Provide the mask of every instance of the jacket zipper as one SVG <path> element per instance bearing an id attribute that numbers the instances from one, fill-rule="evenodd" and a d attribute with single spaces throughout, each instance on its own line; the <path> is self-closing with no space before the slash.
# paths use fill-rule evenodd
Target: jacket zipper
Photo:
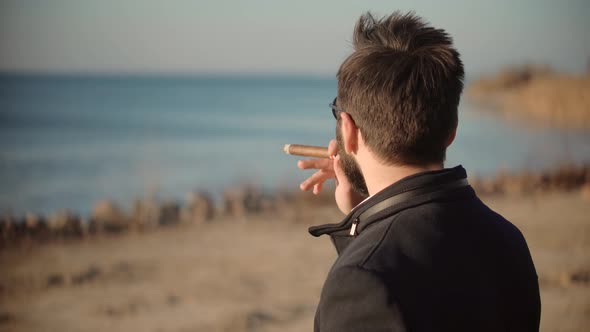
<path id="1" fill-rule="evenodd" d="M 359 222 L 359 218 L 357 216 L 353 222 L 351 227 L 349 235 L 351 236 L 355 236 L 356 234 L 356 229 Z"/>

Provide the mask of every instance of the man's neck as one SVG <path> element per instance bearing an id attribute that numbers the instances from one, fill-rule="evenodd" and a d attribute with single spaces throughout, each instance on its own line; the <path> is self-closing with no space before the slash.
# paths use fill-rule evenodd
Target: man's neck
<path id="1" fill-rule="evenodd" d="M 433 164 L 421 166 L 405 165 L 386 165 L 372 158 L 360 166 L 362 170 L 369 193 L 371 196 L 377 193 L 396 182 L 408 176 L 423 172 L 443 169 L 443 164 Z"/>

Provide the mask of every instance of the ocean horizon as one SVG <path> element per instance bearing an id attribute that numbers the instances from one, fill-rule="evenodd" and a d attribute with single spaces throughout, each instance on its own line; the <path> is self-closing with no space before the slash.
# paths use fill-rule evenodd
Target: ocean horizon
<path id="1" fill-rule="evenodd" d="M 243 184 L 254 184 L 266 190 L 298 190 L 298 183 L 311 173 L 296 169 L 297 157 L 284 155 L 282 148 L 285 143 L 325 145 L 334 137 L 335 123 L 328 105 L 336 95 L 336 79 L 330 77 L 280 74 L 274 75 L 250 75 L 210 74 L 197 76 L 151 75 L 53 75 L 0 73 L 0 214 L 49 213 L 65 208 L 87 215 L 97 200 L 112 199 L 128 208 L 136 198 L 155 193 L 162 199 L 183 200 L 186 193 L 196 190 L 207 191 L 218 197 L 225 188 Z M 501 169 L 509 171 L 549 169 L 565 162 L 578 163 L 590 161 L 590 133 L 586 131 L 568 131 L 546 126 L 532 126 L 523 121 L 508 120 L 464 101 L 460 106 L 458 135 L 447 155 L 447 166 L 464 165 L 470 174 L 491 175 Z"/>

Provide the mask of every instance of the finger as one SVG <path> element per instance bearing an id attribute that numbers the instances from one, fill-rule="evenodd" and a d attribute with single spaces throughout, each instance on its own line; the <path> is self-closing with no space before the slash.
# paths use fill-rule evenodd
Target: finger
<path id="1" fill-rule="evenodd" d="M 321 191 L 325 182 L 319 182 L 314 185 L 313 193 L 316 195 L 318 195 Z"/>
<path id="2" fill-rule="evenodd" d="M 332 177 L 334 177 L 333 172 L 326 172 L 322 170 L 320 170 L 315 173 L 303 182 L 301 183 L 300 188 L 305 191 L 309 190 L 310 189 L 316 184 L 320 182 L 323 182 Z"/>
<path id="3" fill-rule="evenodd" d="M 328 152 L 330 156 L 334 156 L 334 155 L 338 154 L 338 145 L 336 140 L 334 139 L 332 139 L 329 144 L 328 148 Z"/>
<path id="4" fill-rule="evenodd" d="M 311 176 L 300 184 L 300 189 L 306 191 L 310 189 L 316 184 L 321 182 L 325 182 L 327 179 L 332 178 L 334 177 L 334 173 L 330 171 L 327 171 L 321 170 L 316 172 Z"/>
<path id="5" fill-rule="evenodd" d="M 327 159 L 308 159 L 306 160 L 299 160 L 297 164 L 298 168 L 303 169 L 331 169 L 332 163 L 332 161 Z"/>

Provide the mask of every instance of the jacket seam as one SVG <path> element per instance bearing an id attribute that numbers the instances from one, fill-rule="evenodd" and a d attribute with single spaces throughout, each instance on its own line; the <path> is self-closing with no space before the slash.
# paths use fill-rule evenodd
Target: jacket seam
<path id="1" fill-rule="evenodd" d="M 363 269 L 366 269 L 365 265 L 381 245 L 384 241 L 386 237 L 393 225 L 402 213 L 397 213 L 394 217 L 389 223 L 386 229 L 381 236 L 379 240 L 376 244 L 363 259 L 357 266 Z"/>

